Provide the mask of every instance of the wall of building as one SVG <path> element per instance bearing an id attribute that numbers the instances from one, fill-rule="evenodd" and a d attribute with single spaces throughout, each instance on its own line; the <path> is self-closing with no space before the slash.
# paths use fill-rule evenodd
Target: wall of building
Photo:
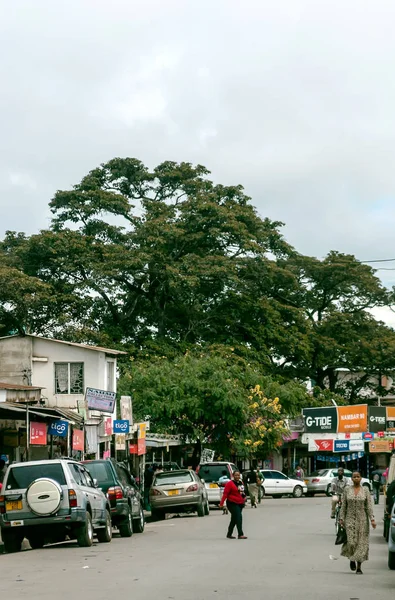
<path id="1" fill-rule="evenodd" d="M 31 385 L 31 373 L 32 367 L 31 360 L 32 338 L 28 337 L 9 337 L 11 338 L 0 339 L 0 382 L 27 385 Z"/>
<path id="2" fill-rule="evenodd" d="M 55 394 L 55 363 L 62 362 L 82 362 L 84 366 L 84 388 L 89 387 L 101 389 L 107 389 L 107 362 L 116 362 L 113 357 L 107 357 L 105 353 L 38 338 L 33 338 L 33 376 L 32 385 L 44 386 L 42 393 L 49 406 L 76 409 L 83 404 L 84 394 Z M 114 369 L 114 387 L 115 385 L 115 367 Z"/>

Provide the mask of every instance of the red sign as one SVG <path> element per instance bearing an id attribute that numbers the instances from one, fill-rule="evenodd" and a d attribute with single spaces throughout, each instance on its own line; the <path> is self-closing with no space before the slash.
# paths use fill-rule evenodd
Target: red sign
<path id="1" fill-rule="evenodd" d="M 317 451 L 326 451 L 333 452 L 334 442 L 332 439 L 326 439 L 320 440 L 314 439 L 314 443 L 317 447 Z"/>
<path id="2" fill-rule="evenodd" d="M 30 445 L 47 445 L 47 425 L 44 423 L 30 422 Z"/>
<path id="3" fill-rule="evenodd" d="M 138 444 L 137 442 L 138 451 L 137 453 L 140 457 L 140 455 L 144 455 L 146 452 L 146 439 L 144 438 L 142 439 L 138 439 Z"/>
<path id="4" fill-rule="evenodd" d="M 72 449 L 75 450 L 84 452 L 84 431 L 82 430 L 74 429 L 73 431 L 72 444 Z"/>
<path id="5" fill-rule="evenodd" d="M 110 418 L 106 418 L 104 421 L 104 432 L 105 436 L 110 436 L 113 434 L 112 427 L 112 419 Z"/>
<path id="6" fill-rule="evenodd" d="M 138 455 L 138 445 L 135 443 L 131 443 L 129 446 L 129 452 L 131 455 L 134 454 Z"/>

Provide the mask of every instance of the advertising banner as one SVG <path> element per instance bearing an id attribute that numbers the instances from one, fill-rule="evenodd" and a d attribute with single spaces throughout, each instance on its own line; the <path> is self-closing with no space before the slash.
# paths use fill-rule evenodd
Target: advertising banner
<path id="1" fill-rule="evenodd" d="M 110 418 L 105 418 L 104 421 L 104 435 L 107 436 L 111 436 L 113 433 L 112 423 L 112 419 Z"/>
<path id="2" fill-rule="evenodd" d="M 114 420 L 113 425 L 113 430 L 115 434 L 125 434 L 129 433 L 129 421 L 127 420 Z"/>
<path id="3" fill-rule="evenodd" d="M 47 445 L 47 425 L 44 423 L 34 422 L 30 422 L 30 445 Z"/>
<path id="4" fill-rule="evenodd" d="M 377 433 L 381 431 L 386 431 L 386 407 L 376 407 L 370 406 L 368 412 L 369 417 L 368 418 L 368 425 L 367 432 Z"/>
<path id="5" fill-rule="evenodd" d="M 83 452 L 85 447 L 84 440 L 84 430 L 75 429 L 73 430 L 72 443 L 72 449 L 74 450 Z"/>
<path id="6" fill-rule="evenodd" d="M 86 388 L 86 392 L 85 397 L 87 404 L 88 409 L 112 414 L 114 412 L 116 401 L 116 393 L 108 391 L 91 388 Z"/>
<path id="7" fill-rule="evenodd" d="M 395 431 L 395 407 L 386 407 L 386 413 L 387 425 L 386 430 L 389 431 Z"/>
<path id="8" fill-rule="evenodd" d="M 309 451 L 322 451 L 333 452 L 334 444 L 334 440 L 330 439 L 309 439 L 308 448 Z"/>
<path id="9" fill-rule="evenodd" d="M 68 433 L 68 423 L 67 421 L 57 420 L 58 421 L 53 421 L 49 424 L 48 433 L 50 435 L 58 436 L 59 437 L 66 437 Z"/>
<path id="10" fill-rule="evenodd" d="M 120 411 L 121 419 L 124 420 L 128 420 L 131 428 L 133 424 L 132 411 L 132 401 L 130 396 L 121 396 L 120 401 Z"/>
<path id="11" fill-rule="evenodd" d="M 352 452 L 356 452 L 363 451 L 364 449 L 365 442 L 362 440 L 349 440 L 349 450 Z"/>
<path id="12" fill-rule="evenodd" d="M 349 445 L 351 440 L 335 440 L 334 443 L 334 452 L 344 453 L 345 452 L 349 452 L 350 448 Z"/>
<path id="13" fill-rule="evenodd" d="M 309 408 L 303 409 L 303 414 L 305 425 L 305 431 L 309 433 L 336 433 L 338 424 L 337 409 L 336 407 L 324 407 L 322 408 Z"/>
<path id="14" fill-rule="evenodd" d="M 391 452 L 393 448 L 393 441 L 391 440 L 376 440 L 369 443 L 369 448 L 371 453 L 382 453 Z"/>
<path id="15" fill-rule="evenodd" d="M 337 406 L 338 420 L 338 433 L 357 432 L 364 432 L 368 431 L 367 420 L 368 422 L 367 405 L 356 405 L 352 406 Z"/>

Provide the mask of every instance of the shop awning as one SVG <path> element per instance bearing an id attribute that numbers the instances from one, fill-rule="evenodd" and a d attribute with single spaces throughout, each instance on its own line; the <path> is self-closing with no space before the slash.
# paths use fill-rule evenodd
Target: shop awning
<path id="1" fill-rule="evenodd" d="M 43 421 L 58 419 L 62 419 L 74 424 L 80 424 L 83 422 L 83 418 L 79 415 L 70 410 L 65 409 L 41 407 L 35 407 L 29 406 L 29 418 L 38 418 Z M 5 402 L 0 404 L 0 419 L 26 421 L 26 405 L 21 403 L 13 403 Z"/>

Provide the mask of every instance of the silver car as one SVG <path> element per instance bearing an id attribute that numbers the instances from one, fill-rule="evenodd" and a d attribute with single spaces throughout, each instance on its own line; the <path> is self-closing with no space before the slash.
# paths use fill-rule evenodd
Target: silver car
<path id="1" fill-rule="evenodd" d="M 334 477 L 337 477 L 337 468 L 335 469 L 321 469 L 304 478 L 305 483 L 307 487 L 307 496 L 313 496 L 317 493 L 324 493 L 328 496 L 331 496 L 331 491 L 332 481 Z M 369 480 L 363 477 L 360 484 L 367 487 L 372 491 L 371 484 Z M 348 470 L 344 470 L 344 476 L 351 479 L 352 476 L 352 472 Z"/>
<path id="2" fill-rule="evenodd" d="M 87 547 L 92 545 L 95 531 L 99 542 L 110 542 L 112 538 L 111 514 L 109 502 L 83 465 L 70 459 L 46 460 L 11 464 L 6 473 L 0 497 L 0 523 L 3 542 L 6 552 L 20 552 L 23 539 L 27 538 L 32 549 L 41 548 L 46 544 L 63 541 L 67 538 L 77 540 L 79 546 Z"/>
<path id="3" fill-rule="evenodd" d="M 209 514 L 209 503 L 206 489 L 204 483 L 196 473 L 190 470 L 179 470 L 159 473 L 154 476 L 153 482 L 150 491 L 151 514 L 154 519 L 163 519 L 167 513 L 197 512 L 199 517 L 202 517 Z"/>

